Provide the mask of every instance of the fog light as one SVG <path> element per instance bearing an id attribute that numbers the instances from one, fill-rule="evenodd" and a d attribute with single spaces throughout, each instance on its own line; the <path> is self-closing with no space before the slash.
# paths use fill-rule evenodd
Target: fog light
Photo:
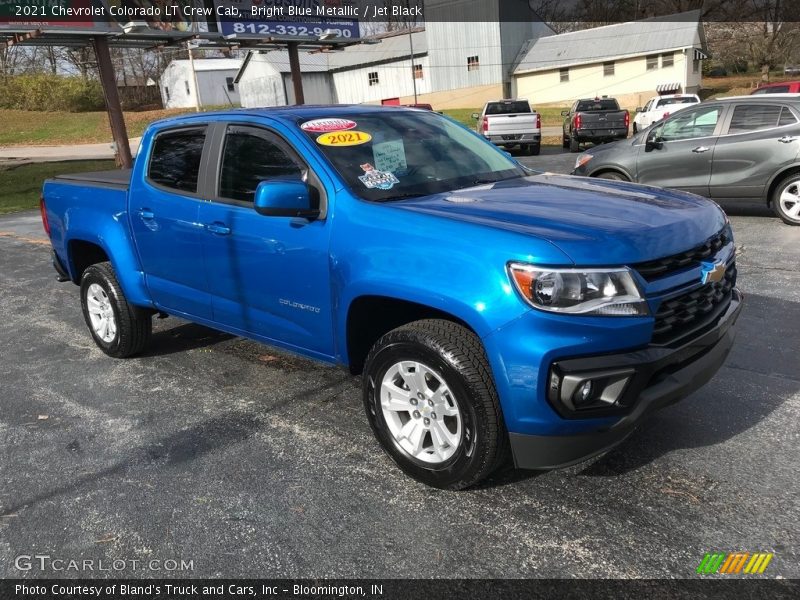
<path id="1" fill-rule="evenodd" d="M 581 384 L 576 392 L 574 397 L 576 405 L 582 405 L 588 403 L 592 399 L 593 391 L 593 384 L 592 380 L 587 380 Z"/>

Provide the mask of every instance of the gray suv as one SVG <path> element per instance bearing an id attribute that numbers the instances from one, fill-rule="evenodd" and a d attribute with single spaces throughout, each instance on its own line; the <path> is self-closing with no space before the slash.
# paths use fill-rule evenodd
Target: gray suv
<path id="1" fill-rule="evenodd" d="M 785 223 L 800 226 L 800 94 L 775 94 L 767 96 L 746 96 L 707 101 L 658 122 L 629 139 L 592 148 L 578 156 L 573 174 L 628 181 L 683 190 L 705 196 L 721 202 L 758 200 L 766 202 Z"/>

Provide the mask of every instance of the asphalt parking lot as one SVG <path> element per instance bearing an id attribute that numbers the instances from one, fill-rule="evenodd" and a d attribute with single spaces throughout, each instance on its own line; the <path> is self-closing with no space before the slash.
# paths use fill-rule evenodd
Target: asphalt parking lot
<path id="1" fill-rule="evenodd" d="M 458 493 L 433 490 L 404 477 L 382 453 L 364 418 L 358 378 L 260 345 L 171 318 L 157 321 L 153 342 L 145 356 L 123 361 L 109 359 L 95 347 L 82 320 L 76 286 L 56 283 L 37 213 L 0 218 L 0 577 L 92 576 L 87 572 L 15 569 L 16 556 L 38 554 L 66 560 L 124 561 L 124 569 L 94 575 L 232 577 L 691 577 L 706 551 L 768 551 L 776 554 L 764 576 L 800 578 L 800 495 L 800 228 L 791 228 L 757 206 L 730 210 L 739 249 L 739 284 L 746 297 L 737 343 L 725 366 L 709 384 L 685 401 L 656 414 L 625 442 L 601 458 L 565 470 L 543 473 L 502 471 L 480 488 Z M 569 172 L 576 156 L 545 148 L 541 156 L 520 159 L 531 167 Z M 145 562 L 191 561 L 191 572 L 141 571 Z"/>

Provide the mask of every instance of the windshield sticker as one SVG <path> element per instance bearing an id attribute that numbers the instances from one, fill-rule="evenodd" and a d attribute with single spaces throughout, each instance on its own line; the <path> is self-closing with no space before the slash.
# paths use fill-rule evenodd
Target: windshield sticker
<path id="1" fill-rule="evenodd" d="M 323 118 L 305 122 L 300 125 L 301 129 L 305 131 L 317 133 L 323 133 L 335 131 L 349 130 L 354 128 L 358 125 L 355 121 L 339 118 Z"/>
<path id="2" fill-rule="evenodd" d="M 358 178 L 367 188 L 372 189 L 389 190 L 395 185 L 400 182 L 393 173 L 384 171 L 378 170 L 370 163 L 360 165 L 365 173 Z"/>
<path id="3" fill-rule="evenodd" d="M 316 142 L 321 145 L 328 146 L 353 146 L 367 143 L 373 139 L 371 135 L 365 132 L 357 131 L 336 131 L 325 133 L 316 138 Z"/>
<path id="4" fill-rule="evenodd" d="M 376 170 L 391 172 L 405 171 L 407 168 L 407 164 L 404 146 L 402 139 L 384 141 L 373 144 L 373 154 Z"/>

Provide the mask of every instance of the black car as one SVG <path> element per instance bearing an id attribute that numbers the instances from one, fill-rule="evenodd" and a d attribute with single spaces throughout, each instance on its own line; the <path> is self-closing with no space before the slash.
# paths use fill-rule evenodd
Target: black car
<path id="1" fill-rule="evenodd" d="M 578 152 L 580 144 L 585 142 L 602 143 L 626 138 L 628 134 L 630 116 L 627 110 L 621 109 L 616 99 L 605 97 L 601 98 L 577 100 L 569 110 L 562 111 L 563 120 L 563 147 L 568 148 L 573 152 Z"/>
<path id="2" fill-rule="evenodd" d="M 626 140 L 593 148 L 578 156 L 573 174 L 629 181 L 689 191 L 723 202 L 741 200 L 766 202 L 785 223 L 800 226 L 800 97 L 796 95 L 769 95 L 736 97 L 710 101 L 683 110 L 657 123 Z"/>

